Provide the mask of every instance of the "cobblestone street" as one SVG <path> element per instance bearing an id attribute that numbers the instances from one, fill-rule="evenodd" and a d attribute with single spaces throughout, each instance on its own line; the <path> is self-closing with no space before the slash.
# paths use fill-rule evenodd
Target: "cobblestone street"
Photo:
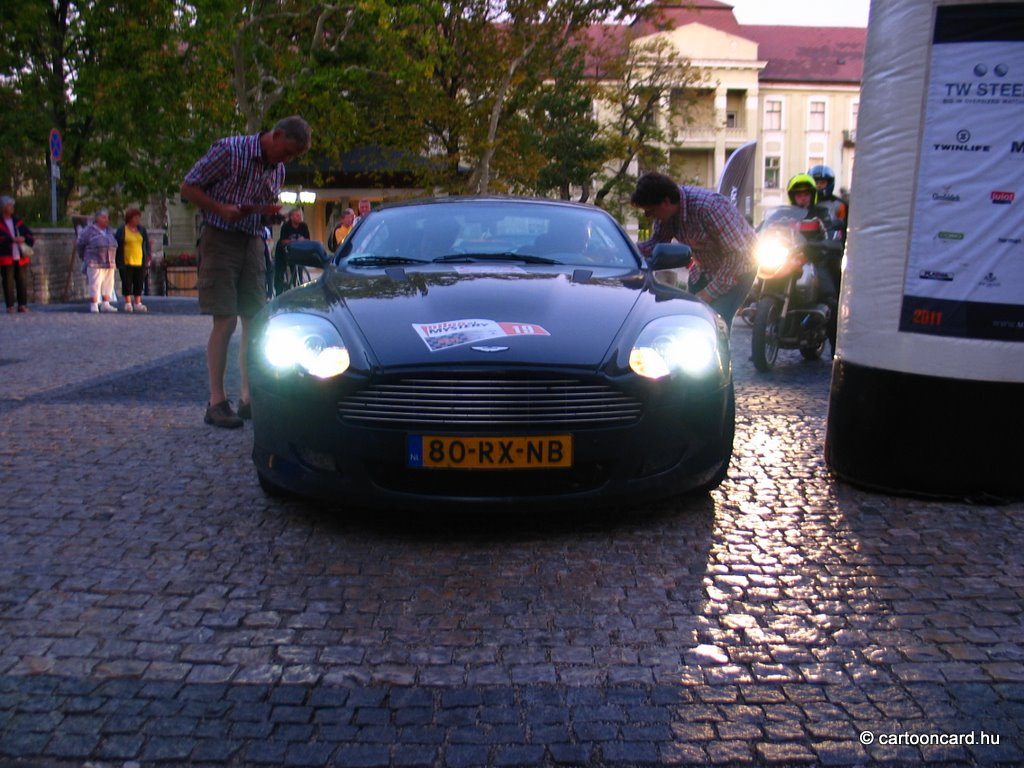
<path id="1" fill-rule="evenodd" d="M 0 766 L 324 766 L 965 765 L 1024 765 L 1024 505 L 984 506 L 875 495 L 832 479 L 823 459 L 830 367 L 784 351 L 774 373 L 758 375 L 748 361 L 750 332 L 739 320 L 733 336 L 738 418 L 733 465 L 726 483 L 709 495 L 597 516 L 510 515 L 496 521 L 432 512 L 391 517 L 263 495 L 251 463 L 252 429 L 217 430 L 202 423 L 206 389 L 205 345 L 210 323 L 186 300 L 154 300 L 149 315 L 89 315 L 82 306 L 50 307 L 0 320 Z"/>

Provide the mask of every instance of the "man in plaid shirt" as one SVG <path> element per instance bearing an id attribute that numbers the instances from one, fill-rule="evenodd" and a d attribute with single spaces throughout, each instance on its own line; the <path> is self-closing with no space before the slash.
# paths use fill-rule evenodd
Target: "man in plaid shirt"
<path id="1" fill-rule="evenodd" d="M 676 240 L 689 246 L 693 253 L 689 276 L 689 290 L 712 307 L 730 327 L 735 314 L 745 299 L 756 277 L 756 265 L 753 252 L 755 234 L 751 226 L 735 206 L 724 196 L 702 188 L 678 185 L 668 176 L 658 173 L 646 173 L 639 178 L 630 201 L 654 221 L 652 237 L 637 244 L 644 256 L 650 256 L 655 244 Z"/>
<path id="2" fill-rule="evenodd" d="M 250 320 L 266 302 L 264 246 L 264 216 L 278 213 L 280 206 L 278 198 L 285 175 L 285 165 L 307 151 L 311 140 L 310 126 L 300 116 L 282 119 L 271 131 L 254 135 L 230 137 L 216 141 L 187 175 L 181 187 L 181 196 L 202 210 L 203 224 L 198 247 L 200 259 L 198 286 L 200 312 L 214 316 L 207 349 L 210 397 L 205 414 L 206 423 L 221 427 L 238 428 L 251 414 L 246 360 Z M 240 348 L 241 389 L 238 413 L 233 410 L 225 392 L 228 345 L 240 317 L 242 328 Z"/>

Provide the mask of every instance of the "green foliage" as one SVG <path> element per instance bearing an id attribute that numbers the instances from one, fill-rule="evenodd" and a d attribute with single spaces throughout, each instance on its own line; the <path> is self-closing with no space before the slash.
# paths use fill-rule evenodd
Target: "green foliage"
<path id="1" fill-rule="evenodd" d="M 662 52 L 638 54 L 619 39 L 616 49 L 583 51 L 589 25 L 644 12 L 638 0 L 373 0 L 20 0 L 0 28 L 0 188 L 42 200 L 48 193 L 47 137 L 52 126 L 62 131 L 65 149 L 60 180 L 61 214 L 72 198 L 77 208 L 145 202 L 153 195 L 173 195 L 191 164 L 220 136 L 266 129 L 282 116 L 301 113 L 314 128 L 311 160 L 321 178 L 350 151 L 374 147 L 388 162 L 365 175 L 365 185 L 402 175 L 402 183 L 432 192 L 513 191 L 569 197 L 573 190 L 595 191 L 598 203 L 626 186 L 630 162 L 660 163 L 650 148 L 663 140 L 653 109 L 668 91 L 688 82 L 687 66 Z M 621 78 L 621 87 L 598 86 L 584 65 L 586 54 L 600 61 L 605 81 Z M 593 107 L 603 102 L 615 119 L 598 123 Z"/>

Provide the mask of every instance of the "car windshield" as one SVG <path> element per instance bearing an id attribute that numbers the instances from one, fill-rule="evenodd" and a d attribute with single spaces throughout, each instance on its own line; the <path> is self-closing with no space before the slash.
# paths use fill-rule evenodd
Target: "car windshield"
<path id="1" fill-rule="evenodd" d="M 445 201 L 384 208 L 373 212 L 351 236 L 342 252 L 349 266 L 378 266 L 387 264 L 500 262 L 510 264 L 559 264 L 598 267 L 637 267 L 638 262 L 626 236 L 610 216 L 598 208 L 517 201 L 487 200 L 483 201 Z"/>

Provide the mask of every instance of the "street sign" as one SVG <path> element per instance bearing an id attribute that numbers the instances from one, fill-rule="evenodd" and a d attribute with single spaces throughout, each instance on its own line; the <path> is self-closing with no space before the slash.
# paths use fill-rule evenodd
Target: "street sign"
<path id="1" fill-rule="evenodd" d="M 50 131 L 49 142 L 49 146 L 51 159 L 55 162 L 59 162 L 61 159 L 63 146 L 62 137 L 58 129 L 54 128 Z"/>

